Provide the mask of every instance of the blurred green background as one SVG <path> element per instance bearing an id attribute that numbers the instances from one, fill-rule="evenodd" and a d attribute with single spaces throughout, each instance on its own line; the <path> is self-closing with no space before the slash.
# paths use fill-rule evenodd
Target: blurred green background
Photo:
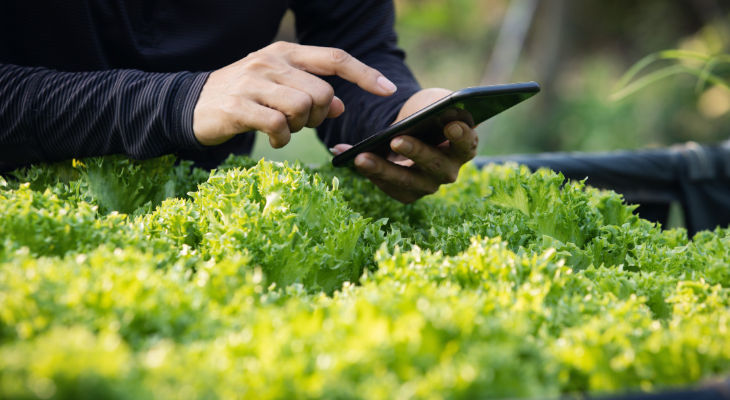
<path id="1" fill-rule="evenodd" d="M 730 138 L 730 90 L 720 85 L 708 83 L 691 74 L 676 74 L 649 84 L 619 101 L 611 100 L 621 76 L 644 56 L 664 49 L 682 49 L 713 55 L 730 53 L 730 2 L 717 0 L 620 0 L 611 2 L 576 0 L 396 0 L 397 23 L 400 45 L 407 52 L 407 62 L 424 87 L 443 87 L 454 90 L 470 86 L 536 80 L 544 87 L 541 94 L 480 126 L 480 154 L 489 155 L 554 151 L 598 151 L 658 147 L 689 141 L 713 143 Z M 310 129 L 294 134 L 292 142 L 282 150 L 271 149 L 265 136 L 260 134 L 252 156 L 276 160 L 299 159 L 306 163 L 326 163 L 331 157 Z M 289 14 L 282 23 L 279 39 L 294 40 L 293 17 Z M 718 62 L 709 69 L 720 78 L 730 78 L 730 62 Z M 660 70 L 673 62 L 655 62 L 642 73 Z"/>

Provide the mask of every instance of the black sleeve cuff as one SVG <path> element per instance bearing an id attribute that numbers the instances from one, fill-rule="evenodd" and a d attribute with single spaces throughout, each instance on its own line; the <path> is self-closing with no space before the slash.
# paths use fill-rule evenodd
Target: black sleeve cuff
<path id="1" fill-rule="evenodd" d="M 209 72 L 191 74 L 180 79 L 179 86 L 175 93 L 175 98 L 173 102 L 172 114 L 169 119 L 170 123 L 168 130 L 170 137 L 171 144 L 178 150 L 203 150 L 204 146 L 199 143 L 195 137 L 193 127 L 193 122 L 194 110 L 203 87 L 207 80 L 210 74 Z"/>

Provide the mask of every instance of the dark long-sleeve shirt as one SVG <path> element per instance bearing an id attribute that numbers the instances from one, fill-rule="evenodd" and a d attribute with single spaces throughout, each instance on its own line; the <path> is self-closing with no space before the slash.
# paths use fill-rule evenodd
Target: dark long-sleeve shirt
<path id="1" fill-rule="evenodd" d="M 121 153 L 137 158 L 146 158 L 172 153 L 212 166 L 231 153 L 248 153 L 253 145 L 253 134 L 242 134 L 219 146 L 203 147 L 196 141 L 192 128 L 194 106 L 210 71 L 231 63 L 269 44 L 275 35 L 284 12 L 290 7 L 295 13 L 298 41 L 303 44 L 342 48 L 365 63 L 379 70 L 399 87 L 395 95 L 385 98 L 372 95 L 337 77 L 326 77 L 346 106 L 346 112 L 337 119 L 326 120 L 318 129 L 319 137 L 329 146 L 339 143 L 354 143 L 392 122 L 404 101 L 420 88 L 404 63 L 404 54 L 396 45 L 392 0 L 263 0 L 259 1 L 227 0 L 198 1 L 141 0 L 31 1 L 10 0 L 0 2 L 0 170 L 34 162 Z"/>

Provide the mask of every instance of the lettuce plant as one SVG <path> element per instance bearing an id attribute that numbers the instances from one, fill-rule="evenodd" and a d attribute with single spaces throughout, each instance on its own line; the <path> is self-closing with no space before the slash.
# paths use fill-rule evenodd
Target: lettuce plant
<path id="1" fill-rule="evenodd" d="M 211 173 L 165 158 L 143 162 L 111 157 L 25 168 L 0 179 L 0 398 L 393 398 L 553 397 L 563 395 L 653 391 L 695 384 L 730 372 L 730 231 L 721 228 L 689 238 L 683 229 L 667 230 L 637 217 L 618 194 L 593 189 L 546 170 L 534 172 L 519 166 L 464 167 L 457 182 L 407 207 L 380 193 L 372 184 L 349 171 L 232 158 Z"/>

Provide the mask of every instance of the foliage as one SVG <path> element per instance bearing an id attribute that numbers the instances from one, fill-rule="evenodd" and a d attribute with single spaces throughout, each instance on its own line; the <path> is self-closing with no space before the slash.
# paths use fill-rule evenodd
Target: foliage
<path id="1" fill-rule="evenodd" d="M 0 182 L 0 398 L 411 398 L 542 397 L 584 392 L 599 393 L 657 389 L 694 383 L 730 370 L 730 230 L 698 233 L 691 241 L 683 230 L 666 230 L 635 216 L 618 194 L 591 189 L 544 169 L 535 173 L 513 165 L 463 169 L 457 182 L 407 207 L 385 196 L 353 172 L 233 158 L 210 174 L 164 160 L 134 161 L 108 157 L 63 165 L 30 167 Z M 123 183 L 123 188 L 99 192 L 98 179 Z"/>
<path id="2" fill-rule="evenodd" d="M 617 84 L 618 89 L 612 96 L 612 100 L 620 100 L 640 90 L 648 85 L 671 76 L 684 73 L 698 77 L 697 88 L 698 92 L 708 83 L 730 90 L 730 84 L 728 79 L 718 75 L 715 69 L 730 64 L 730 54 L 710 55 L 695 51 L 681 50 L 665 50 L 645 56 L 627 71 Z M 635 80 L 636 76 L 643 70 L 661 60 L 670 60 L 675 62 L 670 65 L 665 66 L 646 74 Z"/>

